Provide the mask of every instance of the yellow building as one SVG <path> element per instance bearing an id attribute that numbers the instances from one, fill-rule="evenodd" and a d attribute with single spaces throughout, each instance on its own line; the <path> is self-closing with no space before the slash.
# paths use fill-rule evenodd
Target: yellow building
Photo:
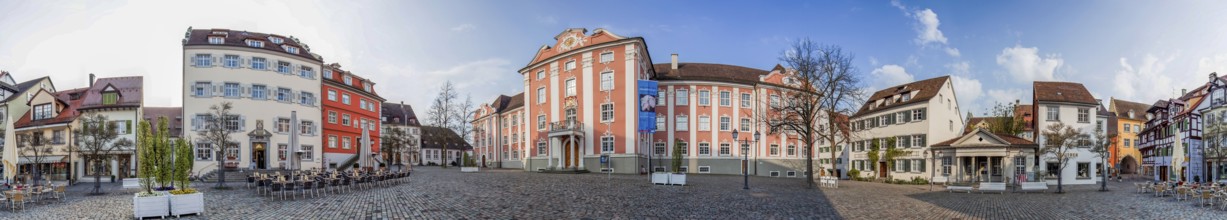
<path id="1" fill-rule="evenodd" d="M 1111 148 L 1112 155 L 1110 159 L 1109 165 L 1120 170 L 1122 174 L 1136 174 L 1141 160 L 1141 154 L 1138 148 L 1138 142 L 1140 139 L 1138 135 L 1145 126 L 1146 119 L 1145 114 L 1150 105 L 1111 98 L 1109 102 L 1109 111 L 1116 115 L 1116 120 L 1111 122 L 1115 128 L 1116 139 Z"/>

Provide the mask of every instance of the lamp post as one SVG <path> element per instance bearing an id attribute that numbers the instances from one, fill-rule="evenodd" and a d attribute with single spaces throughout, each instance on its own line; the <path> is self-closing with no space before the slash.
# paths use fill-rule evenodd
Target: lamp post
<path id="1" fill-rule="evenodd" d="M 930 186 L 928 191 L 932 191 L 932 188 L 934 184 L 933 180 L 934 180 L 936 168 L 936 164 L 935 160 L 934 151 L 930 148 L 926 155 L 930 161 L 930 173 L 931 175 L 929 181 L 928 181 Z"/>
<path id="2" fill-rule="evenodd" d="M 741 153 L 743 156 L 743 189 L 748 190 L 748 156 L 745 152 L 749 149 L 746 145 L 744 140 L 738 140 L 739 133 L 739 129 L 734 129 L 732 133 L 732 137 L 734 141 L 738 141 L 742 142 Z"/>

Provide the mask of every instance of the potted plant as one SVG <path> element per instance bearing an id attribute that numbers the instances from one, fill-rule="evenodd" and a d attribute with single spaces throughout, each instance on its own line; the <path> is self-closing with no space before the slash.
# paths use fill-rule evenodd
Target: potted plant
<path id="1" fill-rule="evenodd" d="M 203 193 L 196 190 L 190 187 L 189 177 L 193 164 L 191 148 L 186 146 L 191 146 L 186 140 L 180 139 L 175 142 L 175 158 L 173 166 L 173 174 L 174 184 L 178 186 L 178 190 L 174 190 L 170 192 L 170 215 L 180 216 L 186 214 L 204 214 L 204 204 Z"/>
<path id="2" fill-rule="evenodd" d="M 475 160 L 467 153 L 465 153 L 462 157 L 463 166 L 461 168 L 461 172 L 478 172 L 479 168 L 476 164 Z"/>
<path id="3" fill-rule="evenodd" d="M 679 139 L 674 141 L 675 142 L 671 164 L 672 164 L 672 173 L 668 174 L 668 184 L 675 185 L 686 185 L 686 173 L 679 171 L 682 163 L 682 155 L 681 146 L 685 144 Z"/>
<path id="4" fill-rule="evenodd" d="M 142 135 L 138 135 L 138 143 L 140 147 L 137 148 L 139 166 L 138 167 L 138 174 L 142 190 L 134 195 L 133 200 L 133 213 L 135 218 L 154 217 L 162 217 L 168 215 L 169 211 L 169 197 L 165 192 L 157 191 L 153 191 L 154 179 L 156 173 L 154 159 L 156 152 L 154 145 L 150 139 L 149 123 L 145 121 L 139 124 L 138 132 Z"/>

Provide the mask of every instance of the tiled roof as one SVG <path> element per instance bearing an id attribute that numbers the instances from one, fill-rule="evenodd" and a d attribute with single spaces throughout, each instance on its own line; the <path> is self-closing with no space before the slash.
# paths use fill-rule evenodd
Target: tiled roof
<path id="1" fill-rule="evenodd" d="M 411 126 L 421 126 L 411 105 L 386 102 L 384 102 L 381 106 L 381 110 L 382 118 L 386 119 L 383 123 L 387 124 L 398 123 L 393 119 L 400 118 L 402 119 L 399 123 Z"/>
<path id="2" fill-rule="evenodd" d="M 523 107 L 524 103 L 524 93 L 519 93 L 509 98 L 507 102 L 506 107 L 502 110 L 499 112 L 509 110 L 521 107 Z"/>
<path id="3" fill-rule="evenodd" d="M 312 54 L 308 48 L 291 38 L 274 34 L 269 34 L 237 30 L 217 29 L 189 29 L 190 33 L 184 41 L 184 46 L 203 45 L 230 46 L 252 48 L 246 44 L 246 40 L 258 40 L 264 42 L 262 49 L 281 53 L 291 56 L 296 56 L 315 61 L 322 62 L 322 58 Z M 208 40 L 208 36 L 221 36 L 225 37 L 223 44 L 210 44 Z M 299 48 L 298 54 L 288 53 L 281 45 L 293 46 Z M 270 36 L 277 37 L 283 39 L 281 44 L 276 44 L 268 40 Z M 228 33 L 224 35 L 213 34 L 214 31 L 223 31 Z"/>
<path id="4" fill-rule="evenodd" d="M 382 101 L 387 101 L 377 94 L 374 87 L 375 83 L 365 78 L 359 76 L 349 71 L 343 70 L 340 65 L 336 63 L 332 63 L 324 66 L 323 69 L 329 69 L 333 71 L 333 75 L 331 78 L 322 76 L 321 80 L 327 83 L 331 83 L 336 86 L 347 88 L 357 93 L 367 93 L 363 95 Z M 344 84 L 344 76 L 349 76 L 351 79 L 351 84 Z M 363 86 L 370 83 L 371 89 L 368 93 Z"/>
<path id="5" fill-rule="evenodd" d="M 857 117 L 874 113 L 890 109 L 894 107 L 906 105 L 914 103 L 926 102 L 936 96 L 942 86 L 949 80 L 950 76 L 939 76 L 941 77 L 932 78 L 895 86 L 891 87 L 875 92 L 857 112 L 851 117 Z M 900 94 L 918 90 L 918 93 L 909 100 L 880 105 L 872 108 L 869 108 L 877 103 L 877 101 Z"/>
<path id="6" fill-rule="evenodd" d="M 82 105 L 78 108 L 82 110 L 107 107 L 139 107 L 142 105 L 143 87 L 143 77 L 139 76 L 129 76 L 123 77 L 98 78 L 93 84 L 84 94 Z M 119 99 L 115 104 L 107 105 L 102 104 L 102 92 L 110 87 L 114 87 L 119 93 Z"/>
<path id="7" fill-rule="evenodd" d="M 746 84 L 755 84 L 760 82 L 760 77 L 769 74 L 770 71 L 738 66 L 721 64 L 699 63 L 678 63 L 678 70 L 673 70 L 671 62 L 654 64 L 657 80 L 690 80 L 711 81 L 735 83 Z"/>
<path id="8" fill-rule="evenodd" d="M 1085 88 L 1083 84 L 1070 82 L 1053 82 L 1037 81 L 1033 83 L 1034 97 L 1036 101 L 1057 102 L 1075 103 L 1093 105 L 1098 105 L 1098 103 L 1090 92 Z"/>
<path id="9" fill-rule="evenodd" d="M 66 105 L 55 117 L 48 119 L 32 120 L 33 107 L 27 110 L 25 114 L 14 123 L 14 128 L 21 128 L 57 124 L 73 122 L 79 114 L 78 114 L 77 108 L 81 105 L 83 98 L 72 99 L 73 96 L 79 96 L 86 91 L 87 88 L 79 88 L 75 89 L 62 91 L 53 94 L 56 100 Z"/>
<path id="10" fill-rule="evenodd" d="M 22 93 L 33 87 L 38 85 L 38 81 L 39 82 L 50 77 L 47 76 L 42 77 L 23 82 L 13 86 L 16 87 L 16 93 Z M 7 102 L 21 96 L 19 95 L 13 95 L 5 98 L 2 102 Z"/>
<path id="11" fill-rule="evenodd" d="M 157 127 L 157 118 L 164 117 L 168 119 L 169 132 L 172 137 L 182 137 L 182 123 L 180 123 L 182 119 L 182 107 L 142 107 L 142 120 L 149 120 L 153 126 Z"/>
<path id="12" fill-rule="evenodd" d="M 1037 146 L 1036 143 L 1029 140 L 1012 135 L 1008 134 L 998 133 L 991 133 L 1000 138 L 1008 143 L 1012 145 L 1018 145 Z M 972 135 L 973 132 L 969 132 L 965 134 L 955 137 L 951 139 L 940 142 L 936 144 L 930 145 L 935 147 L 940 146 L 949 146 L 960 139 L 967 135 Z"/>
<path id="13" fill-rule="evenodd" d="M 1150 105 L 1134 102 L 1117 99 L 1111 99 L 1109 104 L 1114 108 L 1114 111 L 1117 117 L 1125 119 L 1137 120 L 1142 121 L 1146 121 L 1145 117 L 1146 111 L 1150 106 Z M 1134 111 L 1133 117 L 1130 117 L 1129 112 Z"/>
<path id="14" fill-rule="evenodd" d="M 445 144 L 448 149 L 471 150 L 472 146 L 466 142 L 456 133 L 453 130 L 445 128 L 429 126 L 421 126 L 421 148 L 437 149 L 441 149 Z"/>

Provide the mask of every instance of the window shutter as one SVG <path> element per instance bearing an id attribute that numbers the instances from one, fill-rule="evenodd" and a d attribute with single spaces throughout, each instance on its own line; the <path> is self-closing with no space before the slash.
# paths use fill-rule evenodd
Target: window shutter
<path id="1" fill-rule="evenodd" d="M 192 128 L 193 131 L 198 131 L 199 129 L 199 123 L 200 123 L 197 119 L 197 117 L 193 117 L 191 120 Z"/>
<path id="2" fill-rule="evenodd" d="M 222 92 L 222 86 L 219 82 L 218 84 L 212 84 L 213 89 L 212 96 L 220 96 Z"/>
<path id="3" fill-rule="evenodd" d="M 245 127 L 246 122 L 245 120 L 245 116 L 240 116 L 239 125 L 239 129 L 240 131 L 244 131 L 246 130 Z"/>

